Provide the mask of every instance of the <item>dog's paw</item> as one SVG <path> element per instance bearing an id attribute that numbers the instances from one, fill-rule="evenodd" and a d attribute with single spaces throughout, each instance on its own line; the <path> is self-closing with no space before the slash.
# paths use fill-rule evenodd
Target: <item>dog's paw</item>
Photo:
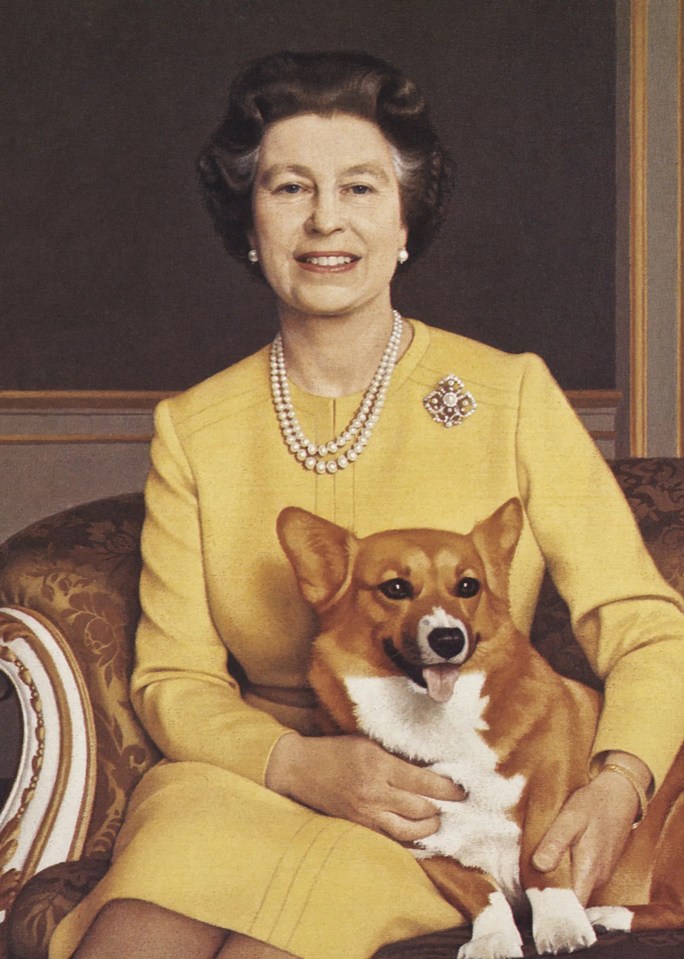
<path id="1" fill-rule="evenodd" d="M 556 954 L 575 951 L 593 945 L 596 941 L 596 935 L 584 909 L 573 891 L 569 889 L 547 888 L 543 890 L 535 889 L 526 890 L 532 908 L 533 926 L 533 936 L 537 952 L 541 954 Z"/>
<path id="2" fill-rule="evenodd" d="M 597 907 L 591 907 L 586 910 L 587 916 L 593 927 L 609 932 L 618 931 L 623 932 L 627 932 L 631 931 L 631 927 L 634 916 L 633 912 L 627 908 L 622 906 L 599 906 Z"/>
<path id="3" fill-rule="evenodd" d="M 489 903 L 481 913 L 474 918 L 471 940 L 459 948 L 458 959 L 518 959 L 523 956 L 522 941 L 509 905 L 502 893 L 497 891 L 490 895 Z"/>

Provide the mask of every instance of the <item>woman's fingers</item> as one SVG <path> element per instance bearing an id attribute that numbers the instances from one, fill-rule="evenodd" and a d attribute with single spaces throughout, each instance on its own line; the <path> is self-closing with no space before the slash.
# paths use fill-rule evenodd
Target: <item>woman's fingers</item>
<path id="1" fill-rule="evenodd" d="M 594 889 L 604 884 L 611 876 L 627 841 L 638 806 L 636 795 L 629 782 L 605 770 L 590 783 L 573 794 L 552 824 L 533 855 L 533 864 L 544 873 L 556 868 L 567 852 L 571 858 L 573 887 L 580 901 L 585 905 Z"/>
<path id="2" fill-rule="evenodd" d="M 462 788 L 426 768 L 418 767 L 385 751 L 371 743 L 374 749 L 378 751 L 368 771 L 369 779 L 367 783 L 371 796 L 370 808 L 366 807 L 366 812 L 374 823 L 373 827 L 402 842 L 413 842 L 425 838 L 438 830 L 440 823 L 439 809 L 435 801 L 459 801 L 464 795 Z"/>
<path id="3" fill-rule="evenodd" d="M 378 818 L 378 827 L 376 831 L 380 831 L 389 837 L 405 845 L 412 845 L 421 841 L 432 835 L 438 830 L 440 823 L 440 815 L 436 813 L 431 817 L 414 821 L 395 814 L 387 812 L 382 814 Z"/>
<path id="4" fill-rule="evenodd" d="M 382 799 L 387 811 L 403 819 L 417 822 L 439 816 L 439 809 L 435 803 L 419 795 L 390 787 L 384 793 Z"/>
<path id="5" fill-rule="evenodd" d="M 295 734 L 288 734 L 279 741 L 273 751 L 267 774 L 267 786 L 324 813 L 353 821 L 383 833 L 401 842 L 413 842 L 428 837 L 440 827 L 439 810 L 434 800 L 455 801 L 463 798 L 463 790 L 445 778 L 387 753 L 379 746 L 363 737 L 351 736 L 305 738 Z"/>
<path id="6" fill-rule="evenodd" d="M 460 801 L 465 798 L 465 791 L 461 786 L 429 769 L 416 766 L 397 757 L 391 756 L 394 766 L 389 776 L 388 780 L 395 788 L 414 793 L 439 801 Z"/>
<path id="7" fill-rule="evenodd" d="M 568 802 L 553 822 L 533 855 L 533 863 L 535 867 L 544 872 L 552 871 L 558 867 L 564 854 L 569 851 L 581 834 L 586 824 L 584 815 L 577 815 L 573 807 Z"/>

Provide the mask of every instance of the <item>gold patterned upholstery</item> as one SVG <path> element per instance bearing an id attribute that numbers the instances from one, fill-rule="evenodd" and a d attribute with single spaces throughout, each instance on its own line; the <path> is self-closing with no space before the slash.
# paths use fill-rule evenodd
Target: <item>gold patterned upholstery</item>
<path id="1" fill-rule="evenodd" d="M 45 955 L 47 939 L 56 922 L 101 875 L 109 859 L 128 796 L 144 771 L 160 757 L 135 717 L 128 696 L 134 634 L 139 614 L 137 587 L 140 569 L 139 540 L 143 514 L 142 495 L 134 494 L 91 503 L 44 520 L 15 535 L 0 548 L 0 605 L 37 616 L 65 639 L 74 656 L 90 698 L 95 743 L 96 769 L 91 809 L 82 839 L 79 861 L 64 866 L 54 865 L 46 870 L 12 911 L 23 920 L 12 923 L 19 954 L 30 954 L 36 941 L 41 943 L 38 954 Z M 0 833 L 0 910 L 9 908 L 18 888 L 30 875 L 15 876 L 4 868 L 12 840 L 11 823 L 5 823 Z M 18 629 L 13 616 L 6 614 L 0 621 L 0 650 L 12 651 Z M 27 935 L 31 941 L 30 948 L 23 940 Z"/>
<path id="2" fill-rule="evenodd" d="M 143 514 L 142 495 L 130 494 L 80 506 L 29 527 L 0 547 L 0 606 L 10 610 L 0 622 L 0 649 L 11 650 L 16 630 L 11 608 L 26 611 L 47 625 L 68 645 L 89 695 L 95 739 L 96 770 L 91 809 L 83 828 L 76 859 L 64 864 L 55 863 L 34 876 L 7 869 L 12 827 L 0 818 L 0 910 L 9 909 L 7 921 L 0 927 L 0 959 L 5 938 L 10 959 L 46 959 L 48 938 L 59 919 L 77 903 L 105 872 L 129 794 L 141 776 L 160 756 L 134 716 L 128 697 L 134 635 L 139 611 L 136 589 L 140 570 L 139 537 Z M 625 460 L 615 465 L 616 475 L 627 495 L 654 558 L 671 584 L 684 593 L 684 459 Z M 597 681 L 571 632 L 567 610 L 549 580 L 544 584 L 532 640 L 558 671 L 596 685 Z M 594 956 L 651 956 L 662 959 L 684 955 L 684 933 L 666 933 L 647 944 L 631 936 L 614 943 L 609 938 Z M 455 955 L 463 934 L 456 931 L 383 948 L 377 959 L 435 958 Z"/>

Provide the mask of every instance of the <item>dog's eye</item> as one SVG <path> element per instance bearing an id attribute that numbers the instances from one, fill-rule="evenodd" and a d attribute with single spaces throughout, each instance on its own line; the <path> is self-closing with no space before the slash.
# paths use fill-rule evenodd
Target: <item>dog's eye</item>
<path id="1" fill-rule="evenodd" d="M 480 581 L 473 577 L 464 577 L 457 583 L 455 592 L 458 597 L 465 598 L 470 598 L 476 595 L 480 589 Z"/>
<path id="2" fill-rule="evenodd" d="M 389 599 L 396 600 L 410 599 L 413 595 L 413 589 L 410 582 L 401 578 L 394 578 L 379 585 L 378 589 Z"/>

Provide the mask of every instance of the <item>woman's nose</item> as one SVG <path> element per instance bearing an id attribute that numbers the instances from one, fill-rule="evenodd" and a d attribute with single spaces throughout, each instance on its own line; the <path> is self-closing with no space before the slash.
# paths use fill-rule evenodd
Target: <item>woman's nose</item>
<path id="1" fill-rule="evenodd" d="M 314 196 L 312 208 L 308 223 L 309 229 L 313 232 L 326 235 L 342 230 L 344 226 L 344 213 L 340 199 L 336 192 L 321 191 Z"/>

